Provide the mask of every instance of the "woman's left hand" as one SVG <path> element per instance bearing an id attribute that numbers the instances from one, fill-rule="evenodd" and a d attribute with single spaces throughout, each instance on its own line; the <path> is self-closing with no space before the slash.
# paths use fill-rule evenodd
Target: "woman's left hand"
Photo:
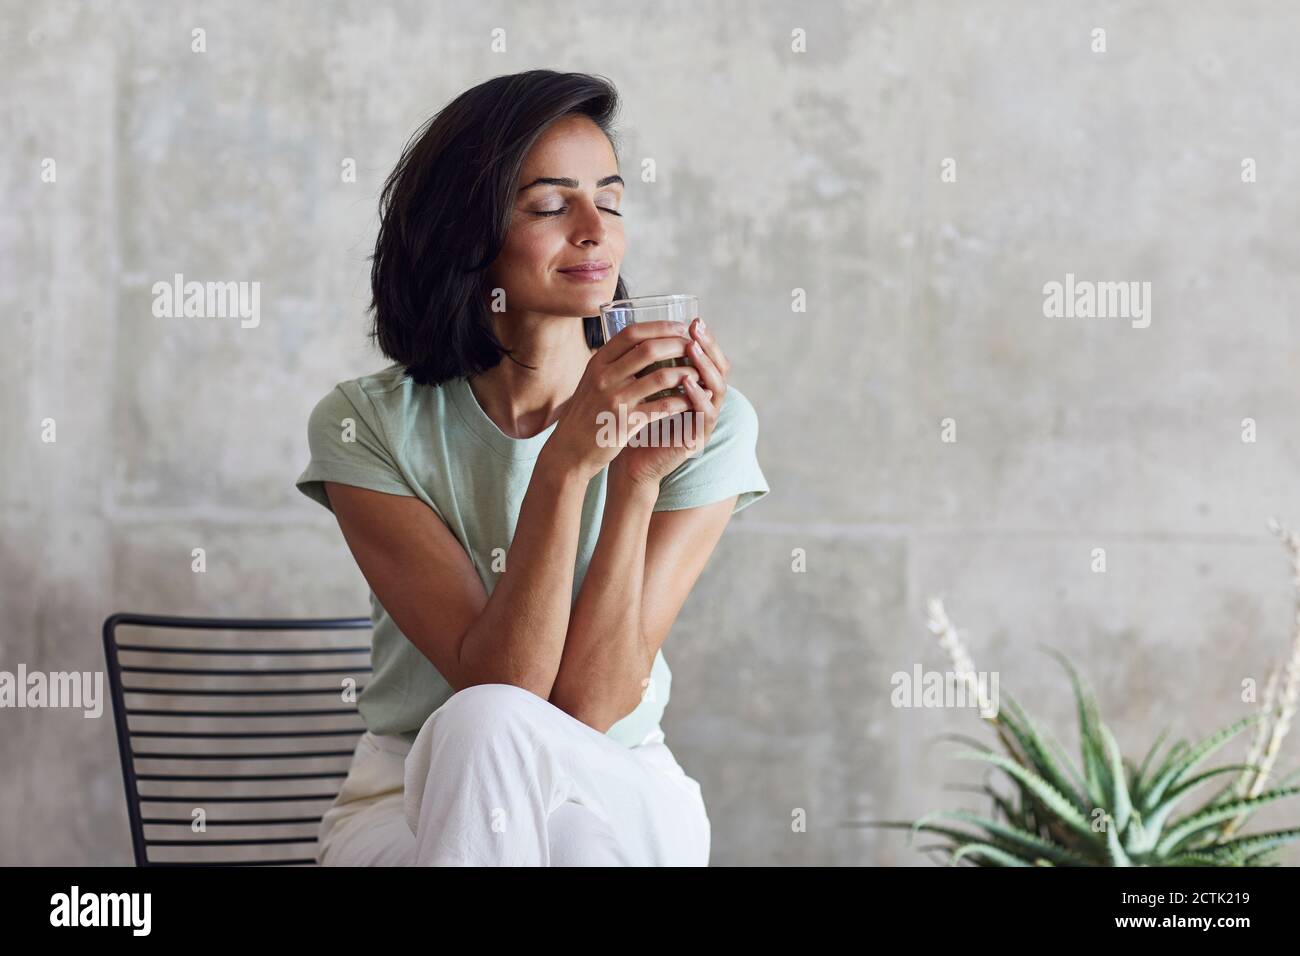
<path id="1" fill-rule="evenodd" d="M 673 444 L 627 444 L 611 462 L 610 470 L 635 483 L 656 485 L 697 450 L 704 448 L 710 439 L 724 400 L 730 364 L 714 337 L 706 328 L 702 320 L 697 318 L 688 327 L 692 341 L 686 350 L 688 359 L 698 372 L 700 384 L 689 378 L 682 384 L 694 410 L 663 418 L 643 428 L 646 442 L 657 424 L 660 438 Z M 688 415 L 694 418 L 689 429 L 685 420 Z M 687 436 L 691 442 L 682 445 Z"/>

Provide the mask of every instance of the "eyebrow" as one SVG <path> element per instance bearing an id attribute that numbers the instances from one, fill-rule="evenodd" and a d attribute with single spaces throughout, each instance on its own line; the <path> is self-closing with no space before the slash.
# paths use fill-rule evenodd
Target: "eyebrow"
<path id="1" fill-rule="evenodd" d="M 570 188 L 578 188 L 580 184 L 577 179 L 565 177 L 539 177 L 532 182 L 520 188 L 520 193 L 535 186 L 542 185 L 552 185 Z M 619 175 L 615 174 L 600 179 L 595 184 L 597 188 L 614 183 L 625 185 L 623 178 Z"/>

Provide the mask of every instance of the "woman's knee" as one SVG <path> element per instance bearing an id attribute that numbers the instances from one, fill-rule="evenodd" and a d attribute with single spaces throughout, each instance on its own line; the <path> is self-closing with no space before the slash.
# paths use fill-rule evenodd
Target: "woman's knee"
<path id="1" fill-rule="evenodd" d="M 484 683 L 467 686 L 456 692 L 430 715 L 429 721 L 435 724 L 440 735 L 451 733 L 490 738 L 509 728 L 534 724 L 546 710 L 555 706 L 528 690 L 512 684 L 500 683 Z"/>
<path id="2" fill-rule="evenodd" d="M 406 821 L 412 833 L 416 833 L 427 793 L 430 787 L 445 795 L 448 787 L 460 787 L 466 773 L 517 771 L 543 775 L 544 786 L 555 780 L 550 761 L 540 757 L 551 752 L 548 734 L 538 731 L 547 721 L 546 709 L 555 706 L 519 686 L 504 684 L 476 684 L 456 692 L 426 719 L 406 758 L 404 770 L 404 797 Z"/>

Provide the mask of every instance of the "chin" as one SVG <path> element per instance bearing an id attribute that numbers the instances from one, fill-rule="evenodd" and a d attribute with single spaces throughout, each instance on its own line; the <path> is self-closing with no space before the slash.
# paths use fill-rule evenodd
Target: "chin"
<path id="1" fill-rule="evenodd" d="M 614 293 L 614 285 L 607 288 L 596 286 L 578 295 L 571 294 L 562 298 L 564 308 L 557 310 L 555 314 L 590 316 L 596 316 L 600 314 L 599 306 L 612 300 Z"/>

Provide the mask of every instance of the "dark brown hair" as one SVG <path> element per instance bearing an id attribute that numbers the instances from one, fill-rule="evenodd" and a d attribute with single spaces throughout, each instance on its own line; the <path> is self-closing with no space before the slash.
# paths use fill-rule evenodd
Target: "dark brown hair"
<path id="1" fill-rule="evenodd" d="M 476 374 L 497 365 L 510 352 L 491 331 L 487 271 L 505 243 L 524 159 L 536 140 L 556 120 L 575 113 L 590 117 L 618 149 L 612 124 L 619 104 L 616 88 L 605 78 L 586 74 L 536 70 L 493 78 L 460 94 L 413 134 L 379 195 L 380 224 L 371 271 L 373 325 L 369 334 L 384 355 L 403 366 L 416 383 L 436 385 L 456 377 Z M 592 349 L 604 344 L 598 316 L 584 318 L 584 332 Z M 620 274 L 613 298 L 627 298 L 628 291 Z"/>

